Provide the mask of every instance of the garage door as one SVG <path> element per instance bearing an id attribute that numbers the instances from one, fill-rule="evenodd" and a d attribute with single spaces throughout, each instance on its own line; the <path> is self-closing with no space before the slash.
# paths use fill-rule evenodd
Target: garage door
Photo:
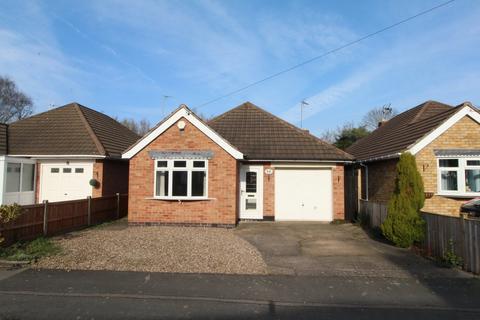
<path id="1" fill-rule="evenodd" d="M 85 198 L 92 195 L 92 187 L 88 184 L 93 175 L 93 165 L 90 163 L 72 163 L 68 165 L 64 163 L 60 164 L 50 163 L 41 164 L 40 187 L 40 201 L 48 200 L 49 202 L 72 200 Z"/>
<path id="2" fill-rule="evenodd" d="M 333 216 L 332 211 L 333 202 L 332 195 L 332 174 L 330 169 L 282 169 L 278 168 L 275 172 L 275 220 L 310 221 L 332 221 Z"/>

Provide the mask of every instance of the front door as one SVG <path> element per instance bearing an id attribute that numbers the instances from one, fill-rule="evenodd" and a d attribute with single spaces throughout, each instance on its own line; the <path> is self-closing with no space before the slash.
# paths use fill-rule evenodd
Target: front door
<path id="1" fill-rule="evenodd" d="M 242 165 L 240 171 L 240 219 L 263 219 L 263 166 L 255 165 Z"/>

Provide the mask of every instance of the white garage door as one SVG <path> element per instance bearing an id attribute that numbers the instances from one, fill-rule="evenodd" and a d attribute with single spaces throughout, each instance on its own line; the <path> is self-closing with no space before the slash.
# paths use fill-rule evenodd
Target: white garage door
<path id="1" fill-rule="evenodd" d="M 41 163 L 40 188 L 40 201 L 47 200 L 51 202 L 60 201 L 72 200 L 85 198 L 92 195 L 92 187 L 88 184 L 93 175 L 93 167 L 92 163 L 72 163 L 68 164 L 62 163 Z"/>
<path id="2" fill-rule="evenodd" d="M 279 169 L 275 170 L 275 220 L 310 221 L 332 221 L 333 217 L 332 178 L 332 173 L 330 169 Z"/>

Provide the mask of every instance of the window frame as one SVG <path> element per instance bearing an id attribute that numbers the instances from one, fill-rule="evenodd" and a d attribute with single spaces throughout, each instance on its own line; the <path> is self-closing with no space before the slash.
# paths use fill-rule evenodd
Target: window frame
<path id="1" fill-rule="evenodd" d="M 466 189 L 466 170 L 472 169 L 476 169 L 480 170 L 480 165 L 467 165 L 467 161 L 480 161 L 480 157 L 455 157 L 437 157 L 437 194 L 442 196 L 459 197 L 465 197 L 472 198 L 480 196 L 480 192 L 468 192 Z M 457 171 L 457 191 L 449 190 L 443 190 L 442 187 L 442 176 L 441 178 L 442 171 Z M 458 160 L 458 167 L 440 167 L 440 160 Z"/>
<path id="2" fill-rule="evenodd" d="M 153 190 L 153 198 L 163 200 L 203 200 L 208 199 L 208 171 L 209 166 L 208 163 L 208 159 L 186 159 L 176 158 L 174 159 L 154 159 L 154 168 L 153 173 L 154 177 Z M 187 171 L 187 196 L 173 196 L 173 171 Z M 205 188 L 203 196 L 192 196 L 192 172 L 205 172 Z M 157 172 L 162 171 L 167 172 L 168 176 L 168 195 L 162 196 L 156 194 L 157 178 Z M 175 161 L 186 161 L 186 167 L 175 167 L 174 164 Z M 201 161 L 205 163 L 205 167 L 194 167 L 194 161 Z M 168 162 L 166 167 L 158 167 L 158 162 L 164 162 Z"/>
<path id="3" fill-rule="evenodd" d="M 36 162 L 24 161 L 17 161 L 14 159 L 9 158 L 5 160 L 4 175 L 4 193 L 7 194 L 12 195 L 26 193 L 35 193 L 36 191 L 37 168 L 37 164 Z M 7 191 L 7 168 L 10 163 L 20 164 L 20 173 L 19 190 L 17 191 Z M 33 165 L 33 190 L 27 191 L 22 191 L 23 187 L 23 186 L 24 165 Z"/>

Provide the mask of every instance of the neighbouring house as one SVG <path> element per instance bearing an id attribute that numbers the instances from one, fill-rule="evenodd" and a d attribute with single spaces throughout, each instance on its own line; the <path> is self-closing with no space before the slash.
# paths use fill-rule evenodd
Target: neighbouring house
<path id="1" fill-rule="evenodd" d="M 350 155 L 256 106 L 247 102 L 207 122 L 203 121 L 183 104 L 124 153 L 123 157 L 130 160 L 129 187 L 129 223 L 135 225 L 164 224 L 234 226 L 239 219 L 278 220 L 330 221 L 345 218 L 344 195 L 344 165 L 353 159 Z"/>
<path id="2" fill-rule="evenodd" d="M 106 115 L 76 103 L 72 103 L 8 124 L 0 124 L 0 199 L 2 204 L 18 203 L 23 205 L 37 203 L 44 201 L 60 201 L 77 199 L 89 196 L 95 197 L 128 192 L 128 161 L 121 159 L 121 153 L 139 138 L 136 134 Z"/>
<path id="3" fill-rule="evenodd" d="M 357 168 L 361 168 L 359 188 L 360 198 L 369 201 L 387 203 L 394 190 L 396 167 L 400 154 L 408 151 L 415 156 L 418 169 L 423 179 L 426 197 L 424 211 L 448 215 L 459 215 L 460 206 L 468 200 L 480 196 L 480 115 L 477 109 L 470 103 L 466 102 L 454 107 L 449 105 L 434 101 L 428 101 L 398 115 L 387 122 L 382 122 L 376 130 L 347 149 L 356 159 Z"/>

